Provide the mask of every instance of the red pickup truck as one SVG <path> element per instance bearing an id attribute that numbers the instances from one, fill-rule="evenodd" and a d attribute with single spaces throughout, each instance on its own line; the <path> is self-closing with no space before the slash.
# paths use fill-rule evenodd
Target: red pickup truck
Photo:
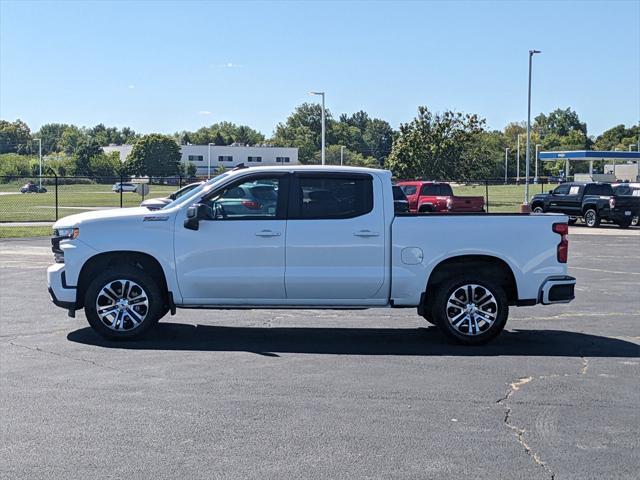
<path id="1" fill-rule="evenodd" d="M 403 190 L 409 201 L 409 208 L 411 213 L 434 212 L 485 212 L 485 201 L 483 196 L 455 196 L 451 187 L 448 183 L 444 183 L 427 181 L 401 181 L 396 183 Z"/>

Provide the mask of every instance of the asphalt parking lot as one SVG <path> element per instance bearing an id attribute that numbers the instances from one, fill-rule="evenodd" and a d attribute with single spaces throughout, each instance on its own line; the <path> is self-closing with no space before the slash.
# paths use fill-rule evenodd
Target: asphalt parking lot
<path id="1" fill-rule="evenodd" d="M 578 278 L 577 299 L 569 305 L 512 309 L 507 331 L 489 346 L 473 348 L 447 345 L 439 333 L 411 310 L 329 311 L 205 311 L 179 310 L 176 317 L 167 317 L 145 341 L 112 344 L 98 338 L 88 327 L 81 311 L 75 320 L 51 304 L 46 289 L 45 267 L 52 260 L 48 239 L 0 241 L 0 401 L 1 420 L 0 477 L 9 479 L 166 478 L 349 478 L 448 478 L 563 479 L 638 478 L 640 413 L 640 230 L 601 229 L 595 233 L 574 227 L 570 239 L 570 273 Z"/>

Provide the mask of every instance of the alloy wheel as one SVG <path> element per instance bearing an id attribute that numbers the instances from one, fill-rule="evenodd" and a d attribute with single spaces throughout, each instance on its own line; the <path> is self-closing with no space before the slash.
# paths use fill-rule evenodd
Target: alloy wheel
<path id="1" fill-rule="evenodd" d="M 148 296 L 144 289 L 138 284 L 130 280 L 122 279 L 117 279 L 109 282 L 101 289 L 96 299 L 96 312 L 101 322 L 110 329 L 119 332 L 132 330 L 138 327 L 145 319 L 149 310 L 149 301 Z"/>
<path id="2" fill-rule="evenodd" d="M 468 336 L 475 336 L 483 333 L 489 329 L 495 322 L 498 316 L 498 304 L 494 294 L 485 287 L 477 284 L 466 284 L 456 288 L 449 297 L 447 302 L 446 313 L 447 319 L 450 324 L 458 333 Z"/>

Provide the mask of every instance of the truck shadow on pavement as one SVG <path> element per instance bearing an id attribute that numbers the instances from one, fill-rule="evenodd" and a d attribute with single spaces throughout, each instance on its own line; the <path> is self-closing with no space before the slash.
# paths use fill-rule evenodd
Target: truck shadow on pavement
<path id="1" fill-rule="evenodd" d="M 422 356 L 453 355 L 464 356 L 504 356 L 617 357 L 640 357 L 640 345 L 620 339 L 575 332 L 554 330 L 519 330 L 505 331 L 490 344 L 477 347 L 469 347 L 447 344 L 435 327 L 404 329 L 378 328 L 298 328 L 236 327 L 161 323 L 142 339 L 133 341 L 110 341 L 101 337 L 88 327 L 68 333 L 67 339 L 72 342 L 116 349 L 190 351 L 250 352 L 267 356 L 277 357 L 279 353 L 363 355 Z"/>

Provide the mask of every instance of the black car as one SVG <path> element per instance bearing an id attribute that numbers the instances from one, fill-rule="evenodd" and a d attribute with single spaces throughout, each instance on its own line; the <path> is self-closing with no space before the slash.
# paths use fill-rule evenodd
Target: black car
<path id="1" fill-rule="evenodd" d="M 552 212 L 565 214 L 570 216 L 570 224 L 575 222 L 578 217 L 582 217 L 587 227 L 597 227 L 603 219 L 618 224 L 622 229 L 630 226 L 633 218 L 640 214 L 640 198 L 626 195 L 616 195 L 611 184 L 594 182 L 590 183 L 568 182 L 560 185 L 546 194 L 539 194 L 534 196 L 531 201 L 531 208 L 534 213 Z"/>
<path id="2" fill-rule="evenodd" d="M 394 213 L 409 213 L 409 202 L 404 192 L 400 186 L 395 186 L 395 184 L 392 188 L 393 192 L 394 206 Z"/>
<path id="3" fill-rule="evenodd" d="M 46 193 L 47 189 L 41 186 L 34 184 L 31 181 L 20 188 L 20 192 L 23 193 Z"/>

